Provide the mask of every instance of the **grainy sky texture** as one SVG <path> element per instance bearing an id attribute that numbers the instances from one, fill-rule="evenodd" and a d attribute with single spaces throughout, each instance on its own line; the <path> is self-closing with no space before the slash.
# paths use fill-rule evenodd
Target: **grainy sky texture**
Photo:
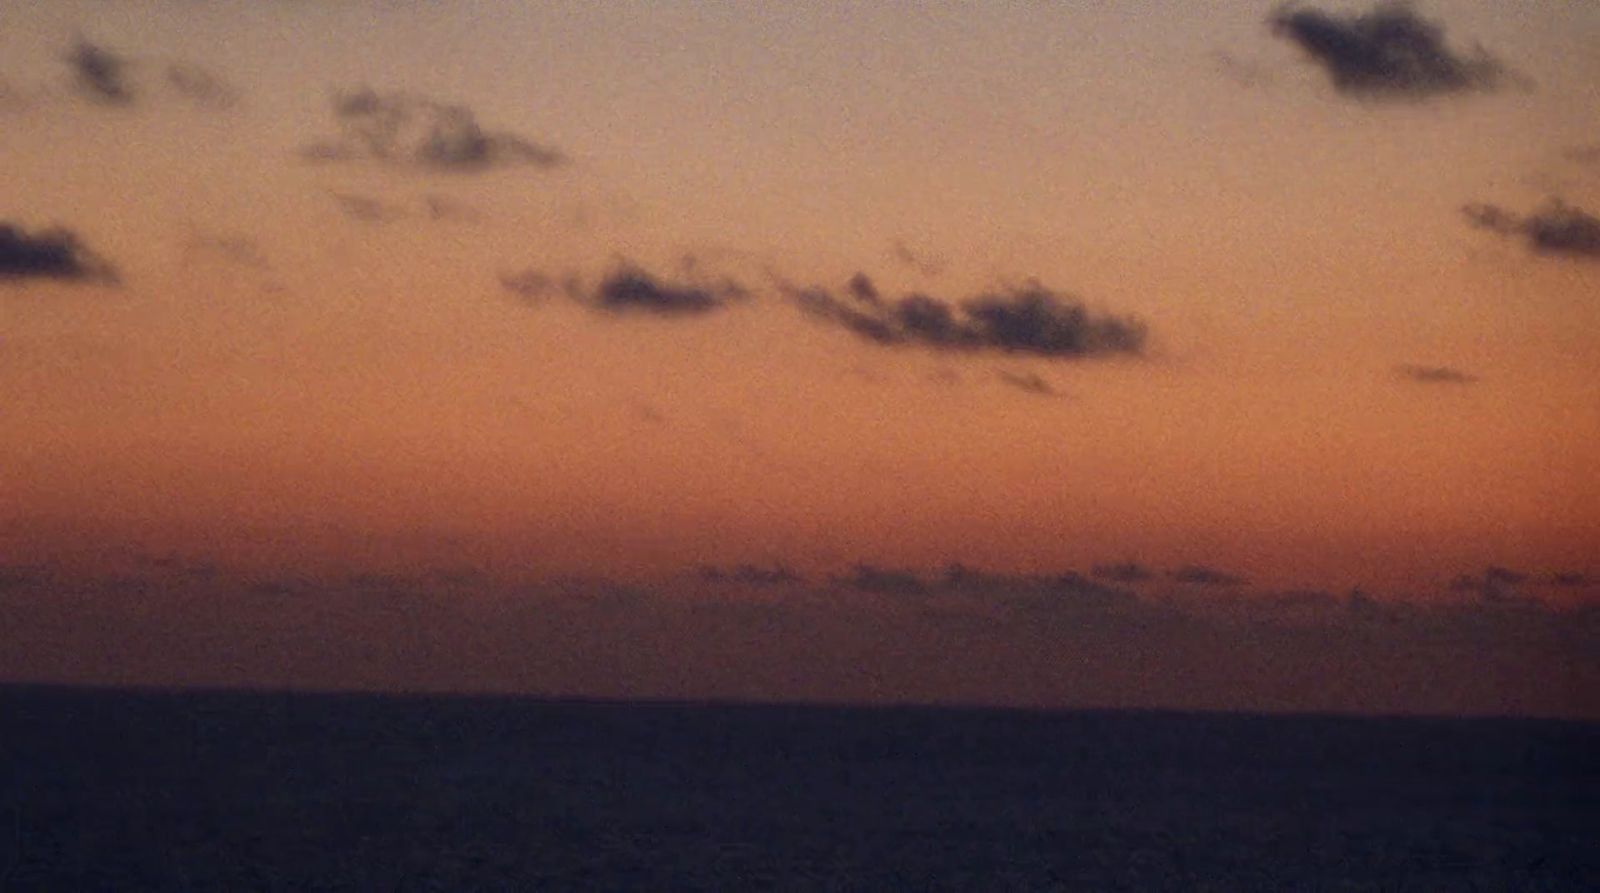
<path id="1" fill-rule="evenodd" d="M 1600 52 L 1600 4 L 1439 0 L 1423 4 L 1093 4 L 94 2 L 0 4 L 0 679 L 509 690 L 556 694 L 1600 715 Z"/>

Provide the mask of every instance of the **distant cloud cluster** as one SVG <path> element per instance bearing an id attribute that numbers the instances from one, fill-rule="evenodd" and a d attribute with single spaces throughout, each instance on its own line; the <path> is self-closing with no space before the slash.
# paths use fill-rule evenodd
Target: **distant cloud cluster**
<path id="1" fill-rule="evenodd" d="M 1504 65 L 1480 47 L 1465 55 L 1449 49 L 1440 26 L 1417 16 L 1406 3 L 1385 3 L 1364 14 L 1339 14 L 1304 8 L 1282 7 L 1268 19 L 1274 32 L 1298 45 L 1316 63 L 1326 71 L 1338 93 L 1360 98 L 1413 100 L 1499 88 L 1509 76 Z"/>
<path id="2" fill-rule="evenodd" d="M 1521 216 L 1496 205 L 1484 203 L 1469 204 L 1461 210 L 1472 226 L 1504 236 L 1523 238 L 1530 250 L 1540 254 L 1594 260 L 1600 260 L 1600 217 L 1557 199 L 1552 199 L 1532 214 Z"/>
<path id="3" fill-rule="evenodd" d="M 871 594 L 904 597 L 929 597 L 937 595 L 972 596 L 1013 608 L 1034 609 L 1056 607 L 1107 608 L 1136 602 L 1137 598 L 1131 591 L 1101 583 L 1072 570 L 1051 574 L 1019 574 L 991 572 L 958 564 L 950 564 L 942 573 L 924 576 L 912 570 L 889 568 L 868 564 L 857 565 L 851 574 L 833 579 L 835 585 Z"/>
<path id="4" fill-rule="evenodd" d="M 1143 353 L 1147 328 L 1135 318 L 1093 314 L 1075 299 L 1034 282 L 1020 287 L 982 294 L 954 303 L 915 292 L 893 301 L 884 297 L 869 277 L 859 272 L 849 281 L 842 296 L 822 288 L 784 288 L 799 307 L 814 318 L 836 325 L 867 341 L 884 346 L 909 345 L 943 351 L 986 351 L 1060 358 L 1092 358 Z"/>
<path id="5" fill-rule="evenodd" d="M 568 161 L 564 153 L 554 148 L 536 143 L 509 132 L 484 130 L 470 107 L 397 92 L 382 92 L 366 87 L 335 94 L 331 107 L 339 133 L 332 138 L 315 142 L 301 149 L 305 158 L 321 161 L 365 161 L 386 163 L 428 172 L 475 173 L 512 166 L 555 167 Z"/>
<path id="6" fill-rule="evenodd" d="M 1575 571 L 1559 571 L 1535 574 L 1491 564 L 1480 573 L 1460 574 L 1452 580 L 1448 588 L 1454 592 L 1475 594 L 1490 602 L 1521 602 L 1526 600 L 1523 589 L 1529 587 L 1550 587 L 1560 589 L 1587 589 L 1600 586 L 1600 579 Z"/>
<path id="7" fill-rule="evenodd" d="M 84 246 L 76 234 L 64 229 L 51 229 L 32 234 L 10 223 L 0 223 L 0 283 L 13 280 L 38 279 L 78 282 L 114 283 L 118 277 L 111 265 Z"/>
<path id="8" fill-rule="evenodd" d="M 213 109 L 222 109 L 234 105 L 239 97 L 238 91 L 218 75 L 201 66 L 179 61 L 156 63 L 162 72 L 157 88 L 136 76 L 146 64 L 128 58 L 105 47 L 80 39 L 66 57 L 73 85 L 79 94 L 96 103 L 108 106 L 131 106 L 152 89 L 162 89 L 196 106 Z"/>
<path id="9" fill-rule="evenodd" d="M 1478 377 L 1454 368 L 1409 364 L 1401 364 L 1395 368 L 1395 373 L 1401 378 L 1409 381 L 1426 384 L 1463 385 L 1473 384 L 1479 381 Z"/>
<path id="10" fill-rule="evenodd" d="M 1189 565 L 1171 571 L 1168 576 L 1175 582 L 1192 585 L 1212 587 L 1232 587 L 1241 586 L 1249 582 L 1244 578 L 1209 566 L 1197 565 Z"/>

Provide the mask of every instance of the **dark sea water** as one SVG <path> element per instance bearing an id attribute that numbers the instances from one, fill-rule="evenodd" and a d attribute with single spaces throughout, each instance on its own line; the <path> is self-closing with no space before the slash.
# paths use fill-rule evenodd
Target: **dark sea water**
<path id="1" fill-rule="evenodd" d="M 1600 725 L 1540 721 L 1399 719 L 545 702 L 511 699 L 242 694 L 163 694 L 0 687 L 0 890 L 906 889 L 1037 890 L 1600 890 Z"/>

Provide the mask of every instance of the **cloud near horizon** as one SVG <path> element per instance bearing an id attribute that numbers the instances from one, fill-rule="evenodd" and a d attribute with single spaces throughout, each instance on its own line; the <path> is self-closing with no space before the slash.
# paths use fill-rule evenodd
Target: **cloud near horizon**
<path id="1" fill-rule="evenodd" d="M 1019 354 L 1068 359 L 1142 356 L 1147 336 L 1147 326 L 1138 318 L 1096 314 L 1070 295 L 1047 288 L 1037 282 L 976 295 L 956 303 L 914 292 L 896 300 L 885 299 L 869 277 L 859 272 L 847 283 L 844 297 L 824 288 L 783 286 L 785 292 L 808 316 L 845 329 L 859 338 L 881 346 L 915 346 L 938 351 Z"/>
<path id="2" fill-rule="evenodd" d="M 522 166 L 548 169 L 564 164 L 570 159 L 561 151 L 506 131 L 484 130 L 469 107 L 399 92 L 381 92 L 368 87 L 335 93 L 331 101 L 333 117 L 340 133 L 335 137 L 316 141 L 302 148 L 301 156 L 312 161 L 361 161 L 382 163 L 431 172 L 454 173 L 480 173 L 499 168 Z"/>
<path id="3" fill-rule="evenodd" d="M 1381 3 L 1367 13 L 1339 14 L 1284 5 L 1267 20 L 1274 33 L 1298 45 L 1314 63 L 1324 68 L 1337 92 L 1360 99 L 1383 100 L 1420 100 L 1455 94 L 1496 90 L 1506 82 L 1509 73 L 1503 63 L 1478 46 L 1469 54 L 1456 53 L 1447 46 L 1442 26 L 1417 16 L 1407 3 Z"/>
<path id="4" fill-rule="evenodd" d="M 76 234 L 63 228 L 48 229 L 32 234 L 12 224 L 0 222 L 0 283 L 28 279 L 41 279 L 74 282 L 112 284 L 118 281 L 117 272 L 111 264 L 84 246 Z"/>

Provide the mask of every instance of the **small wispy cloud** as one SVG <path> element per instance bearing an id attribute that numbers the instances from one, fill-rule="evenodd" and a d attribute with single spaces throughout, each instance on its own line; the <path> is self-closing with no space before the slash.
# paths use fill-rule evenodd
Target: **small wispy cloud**
<path id="1" fill-rule="evenodd" d="M 376 162 L 429 172 L 476 173 L 513 166 L 553 168 L 569 160 L 561 150 L 532 141 L 509 131 L 487 130 L 479 124 L 473 110 L 466 106 L 399 92 L 380 92 L 369 87 L 336 93 L 331 104 L 338 135 L 311 143 L 302 149 L 301 156 L 313 161 L 357 161 Z"/>
<path id="2" fill-rule="evenodd" d="M 1600 261 L 1600 217 L 1558 199 L 1551 199 L 1532 214 L 1522 216 L 1494 204 L 1476 203 L 1465 206 L 1461 211 L 1472 226 L 1507 237 L 1521 238 L 1532 252 L 1544 255 Z"/>
<path id="3" fill-rule="evenodd" d="M 1418 100 L 1463 93 L 1489 91 L 1501 87 L 1510 76 L 1504 64 L 1479 46 L 1468 53 L 1456 52 L 1446 44 L 1443 27 L 1420 17 L 1405 3 L 1383 3 L 1366 13 L 1340 14 L 1290 6 L 1280 7 L 1268 20 L 1274 33 L 1298 45 L 1314 63 L 1322 67 L 1339 93 L 1361 99 L 1382 100 Z"/>
<path id="4" fill-rule="evenodd" d="M 1060 397 L 1061 393 L 1048 381 L 1035 373 L 1029 372 L 1016 373 L 1002 370 L 996 373 L 998 380 L 1011 387 L 1036 396 L 1055 397 Z"/>
<path id="5" fill-rule="evenodd" d="M 230 108 L 239 101 L 240 91 L 214 71 L 191 62 L 134 59 L 81 37 L 65 57 L 74 88 L 80 95 L 100 105 L 123 107 L 132 106 L 151 93 L 165 93 L 200 108 L 218 110 Z"/>
<path id="6" fill-rule="evenodd" d="M 372 197 L 358 194 L 330 191 L 329 195 L 335 202 L 342 213 L 347 217 L 358 222 L 370 224 L 381 224 L 391 222 L 405 215 L 403 207 Z"/>
<path id="7" fill-rule="evenodd" d="M 1479 377 L 1451 367 L 1433 366 L 1409 364 L 1402 364 L 1395 367 L 1396 376 L 1404 380 L 1425 384 L 1466 385 L 1478 383 Z"/>

